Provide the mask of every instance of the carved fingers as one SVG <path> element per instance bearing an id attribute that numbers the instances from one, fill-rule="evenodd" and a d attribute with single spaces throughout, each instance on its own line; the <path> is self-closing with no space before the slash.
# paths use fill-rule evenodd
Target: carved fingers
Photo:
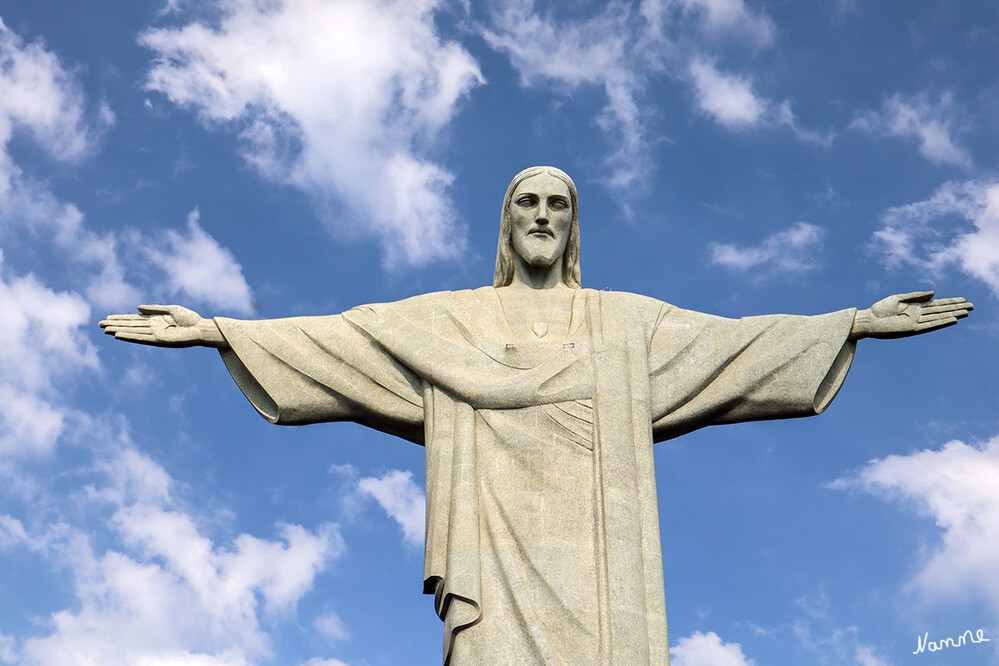
<path id="1" fill-rule="evenodd" d="M 883 338 L 906 337 L 954 325 L 961 319 L 966 317 L 975 306 L 961 297 L 938 299 L 933 300 L 933 291 L 921 291 L 891 296 L 878 302 L 871 307 L 869 320 L 865 321 L 866 335 Z"/>
<path id="2" fill-rule="evenodd" d="M 915 306 L 918 311 L 915 315 L 915 328 L 916 332 L 922 332 L 953 325 L 960 319 L 967 317 L 974 306 L 963 298 L 949 298 L 943 299 L 931 300 L 917 306 L 909 305 L 910 309 Z"/>
<path id="3" fill-rule="evenodd" d="M 142 344 L 169 347 L 184 347 L 200 344 L 200 334 L 199 325 L 202 319 L 198 314 L 182 306 L 170 305 L 141 305 L 137 308 L 141 314 L 110 315 L 99 323 L 106 333 L 120 340 Z"/>
<path id="4" fill-rule="evenodd" d="M 156 344 L 156 338 L 152 331 L 152 326 L 150 322 L 150 317 L 142 314 L 116 315 L 112 314 L 98 324 L 107 334 L 112 335 L 117 339 L 144 344 Z"/>

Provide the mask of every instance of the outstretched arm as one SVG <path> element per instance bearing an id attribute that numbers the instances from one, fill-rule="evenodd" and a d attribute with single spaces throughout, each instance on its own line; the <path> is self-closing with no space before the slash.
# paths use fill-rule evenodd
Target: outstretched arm
<path id="1" fill-rule="evenodd" d="M 890 296 L 877 302 L 867 310 L 858 310 L 850 336 L 851 341 L 871 337 L 887 339 L 912 336 L 957 324 L 958 320 L 967 316 L 974 306 L 963 298 L 933 299 L 934 291 L 924 291 Z"/>
<path id="2" fill-rule="evenodd" d="M 141 305 L 137 308 L 140 314 L 118 315 L 110 315 L 99 323 L 106 333 L 120 340 L 161 347 L 181 347 L 202 346 L 226 349 L 228 345 L 218 328 L 214 320 L 202 318 L 198 313 L 179 305 Z"/>

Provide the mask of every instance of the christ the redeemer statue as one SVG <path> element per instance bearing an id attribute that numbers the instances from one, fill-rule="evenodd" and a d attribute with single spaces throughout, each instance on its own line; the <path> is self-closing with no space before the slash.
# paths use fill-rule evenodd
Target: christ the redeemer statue
<path id="1" fill-rule="evenodd" d="M 686 310 L 637 294 L 582 289 L 580 282 L 577 188 L 565 173 L 552 167 L 533 167 L 516 175 L 504 196 L 494 286 L 465 291 L 430 293 L 393 303 L 361 306 L 337 315 L 254 321 L 206 319 L 181 306 L 139 306 L 139 314 L 110 316 L 99 324 L 117 339 L 163 347 L 210 346 L 218 349 L 233 378 L 259 413 L 273 423 L 294 425 L 351 420 L 426 446 L 427 508 L 424 591 L 435 596 L 436 611 L 444 622 L 444 664 L 668 664 L 669 657 L 653 444 L 708 425 L 815 415 L 827 409 L 845 379 L 859 339 L 911 336 L 955 324 L 973 308 L 964 298 L 934 299 L 931 291 L 887 297 L 866 310 L 849 309 L 817 316 L 775 315 L 728 319 Z"/>

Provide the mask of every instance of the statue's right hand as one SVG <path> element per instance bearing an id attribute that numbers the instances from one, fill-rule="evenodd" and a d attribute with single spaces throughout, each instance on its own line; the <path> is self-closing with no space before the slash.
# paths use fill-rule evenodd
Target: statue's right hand
<path id="1" fill-rule="evenodd" d="M 214 321 L 202 318 L 199 314 L 187 308 L 177 305 L 141 305 L 137 308 L 140 314 L 118 315 L 110 315 L 99 323 L 106 333 L 118 339 L 141 344 L 165 347 L 188 347 L 201 345 L 217 347 L 225 343 Z"/>

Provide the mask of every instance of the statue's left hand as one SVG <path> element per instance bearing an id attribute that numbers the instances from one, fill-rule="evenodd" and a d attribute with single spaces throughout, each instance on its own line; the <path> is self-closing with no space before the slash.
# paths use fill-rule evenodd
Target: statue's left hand
<path id="1" fill-rule="evenodd" d="M 974 306 L 963 298 L 933 299 L 934 291 L 924 291 L 890 296 L 875 303 L 870 309 L 858 311 L 855 319 L 851 339 L 872 337 L 885 339 L 907 337 L 954 325 L 961 319 L 967 317 Z"/>

